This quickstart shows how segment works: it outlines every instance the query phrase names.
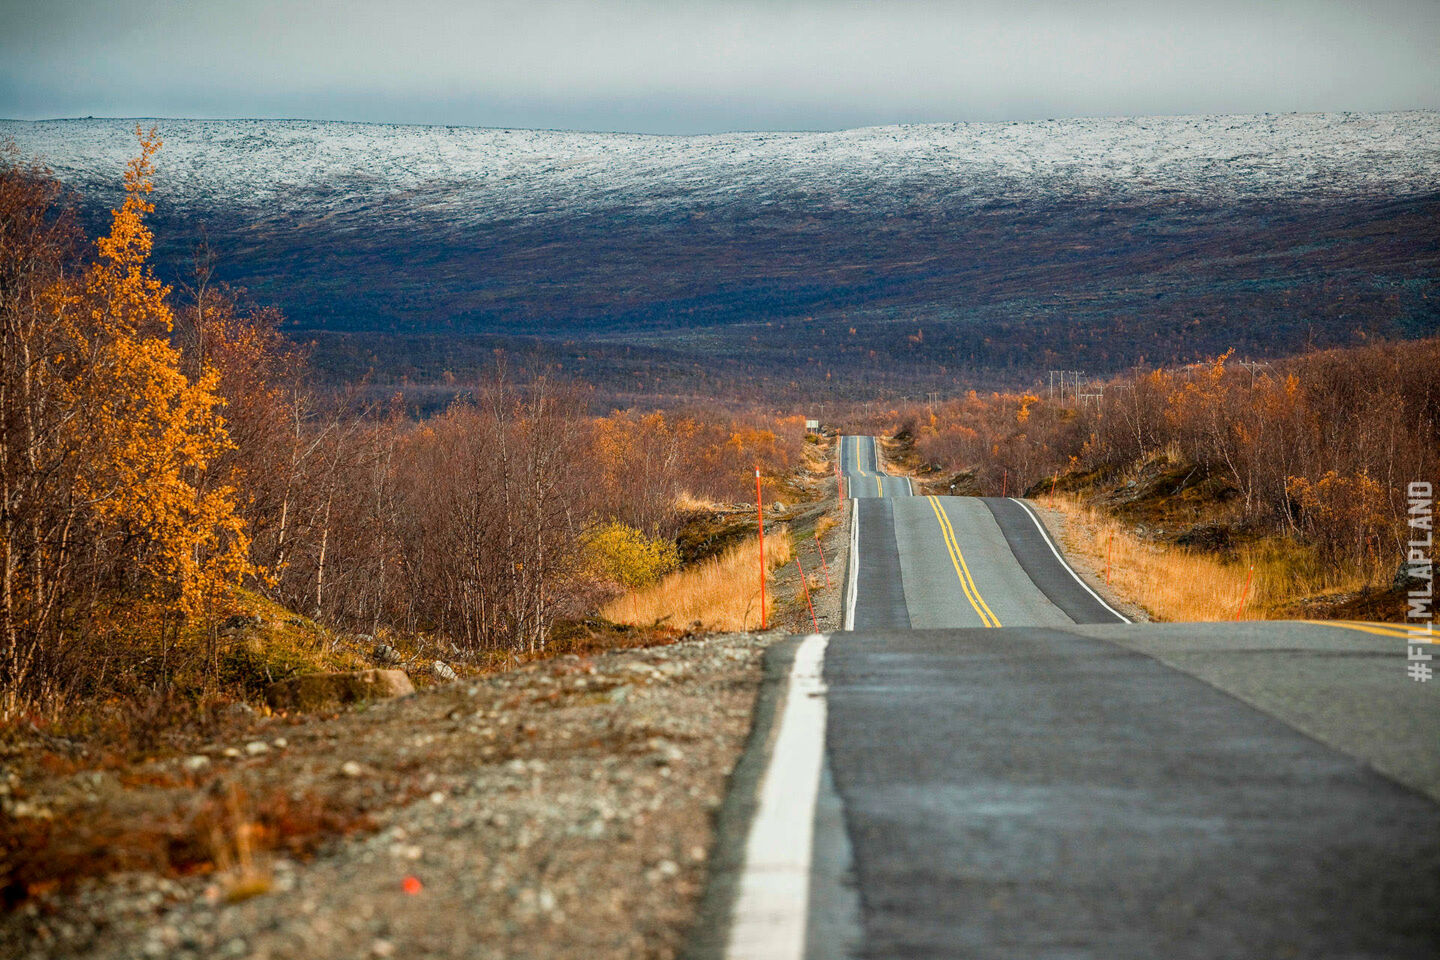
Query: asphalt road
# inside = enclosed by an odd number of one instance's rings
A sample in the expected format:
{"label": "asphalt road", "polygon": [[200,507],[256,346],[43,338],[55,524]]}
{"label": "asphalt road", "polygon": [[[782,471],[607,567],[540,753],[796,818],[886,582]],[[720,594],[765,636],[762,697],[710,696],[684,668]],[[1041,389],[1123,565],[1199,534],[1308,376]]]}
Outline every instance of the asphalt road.
{"label": "asphalt road", "polygon": [[875,437],[847,436],[841,438],[841,471],[845,481],[845,493],[847,497],[858,499],[883,499],[911,495],[911,485],[908,479],[890,474],[884,471],[878,444]]}
{"label": "asphalt road", "polygon": [[[805,802],[760,801],[743,829],[766,824],[772,880],[788,877],[788,897],[762,895],[730,905],[731,930],[745,922],[746,938],[712,952],[733,957],[1395,958],[1440,957],[1440,687],[1406,679],[1404,635],[1397,629],[1302,623],[1129,624],[1069,571],[1039,520],[1019,500],[913,496],[905,478],[885,476],[873,438],[843,439],[841,470],[854,499],[846,632],[793,640],[771,653],[772,721],[758,730],[752,750],[759,756],[781,741],[791,778],[812,750],[820,782],[777,792]],[[756,762],[754,778],[737,777],[736,792],[753,791],[780,775]]]}

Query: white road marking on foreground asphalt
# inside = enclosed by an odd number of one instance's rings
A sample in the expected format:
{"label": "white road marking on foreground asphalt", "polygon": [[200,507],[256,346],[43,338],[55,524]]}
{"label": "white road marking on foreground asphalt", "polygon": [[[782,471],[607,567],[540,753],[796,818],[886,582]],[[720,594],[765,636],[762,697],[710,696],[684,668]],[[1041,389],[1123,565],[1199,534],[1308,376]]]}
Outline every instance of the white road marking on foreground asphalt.
{"label": "white road marking on foreground asphalt", "polygon": [[1015,498],[1009,498],[1023,508],[1035,524],[1037,528],[1059,562],[1082,587],[1103,606],[1118,618],[1123,623],[1132,623],[1129,619],[1112,607],[1087,584],[1066,561],[1046,531],[1043,525],[1030,506],[1022,500]]}
{"label": "white road marking on foreground asphalt", "polygon": [[843,629],[849,631],[854,629],[854,614],[857,595],[859,558],[858,545],[858,499],[852,499],[850,552],[848,560],[849,574],[849,582],[844,612]]}
{"label": "white road marking on foreground asphalt", "polygon": [[760,786],[759,801],[746,844],[745,860],[726,953],[727,960],[800,960],[805,953],[813,838],[813,824],[823,761],[826,715],[825,687],[822,674],[827,635],[813,634],[803,639],[795,653],[776,740]]}

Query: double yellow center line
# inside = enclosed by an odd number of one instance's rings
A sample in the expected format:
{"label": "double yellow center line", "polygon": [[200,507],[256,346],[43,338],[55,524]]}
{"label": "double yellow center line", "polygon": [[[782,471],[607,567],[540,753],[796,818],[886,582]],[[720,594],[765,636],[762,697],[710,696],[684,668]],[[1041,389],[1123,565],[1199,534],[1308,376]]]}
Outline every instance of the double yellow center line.
{"label": "double yellow center line", "polygon": [[941,527],[942,534],[965,595],[979,617],[985,627],[1000,627],[1001,623],[982,598],[973,580],[949,520],[936,496],[928,496],[929,500]]}
{"label": "double yellow center line", "polygon": [[1351,621],[1307,621],[1316,624],[1354,630],[1399,639],[1415,638],[1417,642],[1423,642],[1422,638],[1440,638],[1440,631],[1436,631],[1432,625],[1428,632],[1423,622],[1417,623],[1414,632],[1406,624]]}

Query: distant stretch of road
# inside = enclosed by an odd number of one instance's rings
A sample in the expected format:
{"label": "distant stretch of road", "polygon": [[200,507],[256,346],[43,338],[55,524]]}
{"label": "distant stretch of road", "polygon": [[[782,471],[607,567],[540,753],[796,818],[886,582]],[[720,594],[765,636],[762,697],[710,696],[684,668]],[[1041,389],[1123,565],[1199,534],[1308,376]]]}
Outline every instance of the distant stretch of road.
{"label": "distant stretch of road", "polygon": [[913,497],[910,480],[878,471],[874,437],[842,438],[842,474],[853,503],[852,553],[860,560],[850,566],[855,588],[847,606],[847,629],[868,630],[1019,626],[1062,626],[1078,623],[1125,623],[1125,618],[1105,604],[1060,563],[1047,532],[1028,506],[1013,499],[936,496]]}
{"label": "distant stretch of road", "polygon": [[874,438],[844,437],[840,467],[853,512],[845,632],[799,638],[772,649],[769,725],[752,750],[766,757],[736,774],[744,814],[727,825],[745,856],[720,865],[694,955],[742,958],[854,957],[1103,958],[1435,958],[1440,948],[1440,686],[1405,679],[1403,631],[1393,626],[1295,623],[1132,624],[1081,581],[1030,506],[1015,499],[914,496],[909,480],[886,474]]}

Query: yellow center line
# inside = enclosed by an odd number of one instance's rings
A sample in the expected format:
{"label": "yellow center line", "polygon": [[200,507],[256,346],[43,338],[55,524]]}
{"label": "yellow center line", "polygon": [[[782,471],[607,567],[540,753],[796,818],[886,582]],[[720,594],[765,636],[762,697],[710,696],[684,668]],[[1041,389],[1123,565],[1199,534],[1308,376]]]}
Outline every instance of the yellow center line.
{"label": "yellow center line", "polygon": [[1435,642],[1435,638],[1440,637],[1440,632],[1436,632],[1431,625],[1428,630],[1411,628],[1398,624],[1391,624],[1349,621],[1306,621],[1317,625],[1338,627],[1383,636],[1402,639],[1412,638],[1418,640],[1429,636],[1431,642]]}
{"label": "yellow center line", "polygon": [[929,500],[940,524],[943,538],[965,595],[986,627],[1000,627],[1001,623],[984,601],[975,585],[948,518],[935,496],[928,496]]}
{"label": "yellow center line", "polygon": [[[940,517],[954,551],[954,557],[958,560],[965,577],[976,600],[990,621],[990,626],[999,627],[1001,623],[988,606],[974,581],[962,552],[959,547],[958,540],[948,516],[942,507],[940,511]],[[939,505],[937,498],[934,502]]]}
{"label": "yellow center line", "polygon": [[877,474],[875,478],[877,481],[877,488],[879,497],[883,498],[884,494],[883,485],[883,481],[879,475]]}
{"label": "yellow center line", "polygon": [[[1414,628],[1404,624],[1358,621],[1331,621],[1337,624],[1358,629],[1364,629],[1387,632],[1397,636],[1409,636],[1413,628],[1416,633],[1424,632],[1433,629],[1429,624],[1416,624]],[[1416,628],[1424,627],[1424,631]]]}

